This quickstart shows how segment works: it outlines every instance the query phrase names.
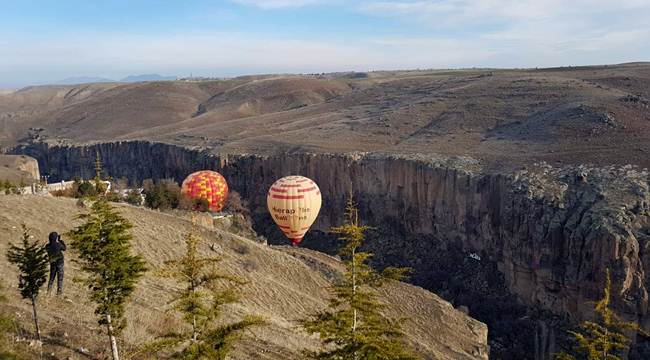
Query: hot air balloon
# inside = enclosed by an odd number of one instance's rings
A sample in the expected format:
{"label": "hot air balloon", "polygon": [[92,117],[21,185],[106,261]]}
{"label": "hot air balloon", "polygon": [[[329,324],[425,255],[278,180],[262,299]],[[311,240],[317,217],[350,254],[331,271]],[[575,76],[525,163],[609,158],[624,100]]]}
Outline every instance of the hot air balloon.
{"label": "hot air balloon", "polygon": [[229,191],[227,183],[223,176],[217,172],[204,170],[205,171],[199,171],[191,174],[183,181],[181,191],[185,195],[194,200],[203,199],[207,201],[209,211],[214,212],[218,212],[222,210],[225,204]]}
{"label": "hot air balloon", "polygon": [[294,246],[298,245],[316,219],[320,209],[322,201],[320,190],[315,182],[308,178],[301,176],[289,176],[278,180],[270,187],[267,197],[267,203],[268,209],[273,219],[289,240],[291,240]]}

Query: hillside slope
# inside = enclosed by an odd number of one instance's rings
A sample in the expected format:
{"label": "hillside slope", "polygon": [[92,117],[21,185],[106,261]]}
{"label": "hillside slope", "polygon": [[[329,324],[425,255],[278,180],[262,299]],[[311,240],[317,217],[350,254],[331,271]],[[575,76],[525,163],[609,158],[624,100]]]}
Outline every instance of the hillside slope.
{"label": "hillside slope", "polygon": [[[300,359],[299,350],[316,346],[316,339],[305,334],[297,327],[297,320],[325,307],[328,296],[327,285],[340,269],[340,263],[331,257],[305,249],[267,246],[215,228],[208,225],[201,227],[202,242],[200,251],[207,255],[218,255],[224,258],[223,267],[232,273],[246,277],[250,281],[243,289],[243,301],[229,307],[231,320],[246,314],[263,315],[269,324],[244,335],[244,340],[237,346],[233,359]],[[124,335],[125,349],[132,350],[136,344],[150,339],[162,330],[178,326],[178,320],[166,311],[171,291],[177,287],[173,282],[155,277],[153,273],[166,261],[181,255],[183,251],[183,236],[191,226],[189,219],[163,213],[123,205],[119,207],[121,213],[134,222],[134,250],[144,256],[151,270],[142,280],[128,308],[129,326]],[[409,318],[403,323],[410,342],[430,359],[487,359],[487,329],[485,325],[453,309],[451,305],[430,292],[414,286],[398,282],[381,291],[381,299],[390,306],[390,316]],[[97,326],[92,314],[92,305],[88,303],[85,289],[71,280],[81,274],[70,253],[66,265],[66,299],[42,296],[42,324],[47,338],[63,340],[60,345],[54,346],[49,341],[45,348],[48,353],[56,353],[59,358],[86,358],[76,351],[81,347],[89,349],[94,358],[104,356],[105,338],[96,332]],[[66,232],[78,223],[72,220],[82,209],[77,206],[74,200],[31,196],[0,196],[0,253],[5,253],[9,243],[19,241],[21,222],[32,228],[37,239],[44,239],[49,231]],[[31,329],[29,308],[26,302],[18,300],[15,280],[16,270],[3,260],[0,265],[10,297],[10,310],[17,314],[22,324]]]}
{"label": "hillside slope", "polygon": [[370,151],[392,153],[429,153],[470,156],[495,164],[518,165],[542,160],[552,163],[634,164],[649,167],[650,160],[650,64],[640,64],[545,69],[376,72],[360,78],[344,78],[332,76],[290,76],[248,77],[221,81],[187,82],[178,81],[125,84],[98,84],[50,87],[35,87],[0,96],[0,146],[10,147],[30,139],[74,145],[121,140],[148,140],[186,146],[198,146],[222,153],[272,153],[284,150],[304,150],[312,152]]}

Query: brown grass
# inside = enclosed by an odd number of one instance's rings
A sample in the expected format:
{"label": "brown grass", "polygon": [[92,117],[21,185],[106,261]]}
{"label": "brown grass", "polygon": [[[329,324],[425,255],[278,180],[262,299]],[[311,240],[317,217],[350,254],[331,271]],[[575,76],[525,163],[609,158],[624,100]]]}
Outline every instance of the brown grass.
{"label": "brown grass", "polygon": [[188,146],[213,147],[221,153],[274,153],[280,150],[304,149],[317,152],[375,151],[391,153],[432,153],[451,156],[470,156],[490,162],[514,165],[542,161],[546,162],[650,165],[650,123],[648,113],[650,94],[650,64],[629,65],[535,70],[485,70],[386,72],[371,73],[367,79],[330,78],[321,80],[310,76],[283,76],[200,82],[158,82],[108,85],[102,84],[31,88],[0,97],[0,120],[5,119],[0,146],[12,146],[29,135],[29,127],[44,128],[39,138],[56,143],[60,138],[71,144],[130,140],[147,140]]}
{"label": "brown grass", "polygon": [[[318,347],[318,339],[306,335],[297,325],[297,321],[325,307],[329,296],[327,274],[340,270],[340,263],[331,257],[308,250],[283,247],[269,247],[226,232],[208,227],[199,227],[203,241],[199,249],[207,256],[223,256],[222,266],[233,274],[247,278],[249,282],[243,289],[243,300],[228,307],[226,320],[235,320],[246,314],[261,315],[267,319],[268,325],[246,333],[233,354],[233,359],[300,359],[301,349]],[[152,339],[158,334],[182,325],[177,315],[169,312],[167,304],[173,290],[179,288],[173,281],[153,276],[163,263],[182,254],[183,248],[183,235],[192,227],[190,218],[119,204],[120,212],[133,221],[134,250],[144,256],[151,270],[141,281],[127,309],[129,325],[123,335],[123,348],[126,352],[133,351],[137,345]],[[394,284],[382,291],[382,297],[386,303],[392,305],[389,312],[392,316],[409,318],[404,325],[410,341],[431,359],[475,359],[472,352],[486,348],[487,332],[485,325],[453,309],[451,305],[425,290],[405,284]],[[87,299],[86,289],[71,280],[82,275],[72,255],[68,253],[66,265],[66,289],[64,298],[43,296],[41,300],[42,327],[48,339],[44,350],[62,357],[84,358],[76,351],[83,346],[96,358],[106,357],[106,340],[100,332],[93,313],[93,306]],[[84,209],[77,208],[73,199],[30,196],[5,196],[0,198],[0,253],[5,253],[9,242],[18,241],[22,221],[34,229],[33,234],[44,242],[49,231],[66,232],[79,223],[73,217]],[[7,309],[19,315],[20,323],[31,330],[29,304],[19,299],[15,282],[16,270],[3,260],[0,269],[5,276],[9,302]],[[210,250],[210,244],[217,244],[216,250]],[[309,265],[300,259],[310,259]],[[52,345],[55,340],[61,345]]]}

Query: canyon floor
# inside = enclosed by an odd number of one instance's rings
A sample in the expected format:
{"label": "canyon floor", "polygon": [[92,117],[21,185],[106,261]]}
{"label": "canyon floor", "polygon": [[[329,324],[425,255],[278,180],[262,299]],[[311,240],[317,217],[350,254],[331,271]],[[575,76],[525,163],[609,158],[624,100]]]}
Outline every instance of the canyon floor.
{"label": "canyon floor", "polygon": [[[318,347],[317,339],[301,331],[297,321],[324,308],[329,298],[328,286],[341,272],[341,263],[333,258],[308,249],[268,246],[212,225],[212,220],[199,221],[201,237],[200,250],[204,256],[219,256],[223,258],[222,266],[231,274],[241,276],[250,281],[242,288],[242,301],[228,307],[226,321],[234,320],[246,314],[256,314],[265,318],[268,324],[247,332],[231,359],[301,359],[300,350]],[[122,205],[119,212],[133,221],[134,251],[144,257],[150,269],[141,281],[127,309],[128,327],[123,335],[123,347],[125,354],[162,332],[180,326],[179,318],[169,311],[167,303],[178,286],[172,280],[156,277],[164,262],[182,255],[184,248],[183,238],[192,226],[189,215],[181,213],[171,214]],[[404,326],[410,343],[429,359],[487,359],[487,326],[454,309],[448,302],[425,290],[405,283],[395,283],[381,290],[381,300],[388,305],[387,315],[404,319]],[[43,295],[40,300],[41,325],[45,335],[45,354],[54,353],[58,359],[97,359],[107,355],[105,338],[100,334],[85,288],[73,280],[81,275],[73,255],[68,253],[66,265],[65,298]],[[49,231],[67,232],[78,223],[73,217],[84,210],[72,199],[31,196],[0,196],[0,252],[4,254],[10,244],[20,240],[20,224],[24,223],[33,230],[35,238],[44,242]],[[20,299],[15,283],[16,269],[3,260],[0,264],[9,301],[2,309],[16,315],[21,325],[31,332],[31,309],[27,302]],[[81,347],[88,349],[88,356],[78,352]]]}

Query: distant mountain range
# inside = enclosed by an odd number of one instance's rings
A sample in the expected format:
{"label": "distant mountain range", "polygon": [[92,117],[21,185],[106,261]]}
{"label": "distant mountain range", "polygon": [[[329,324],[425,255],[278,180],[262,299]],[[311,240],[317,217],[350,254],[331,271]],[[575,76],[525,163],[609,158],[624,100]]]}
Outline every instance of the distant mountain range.
{"label": "distant mountain range", "polygon": [[53,84],[60,85],[83,84],[88,83],[116,82],[133,82],[156,81],[165,81],[176,80],[178,76],[165,76],[157,74],[142,74],[138,75],[130,75],[124,78],[117,80],[107,78],[99,77],[88,77],[84,76],[70,77],[56,82]]}
{"label": "distant mountain range", "polygon": [[79,76],[77,77],[70,77],[56,82],[53,84],[62,85],[78,84],[89,83],[113,82],[115,80],[99,77],[89,77]]}

